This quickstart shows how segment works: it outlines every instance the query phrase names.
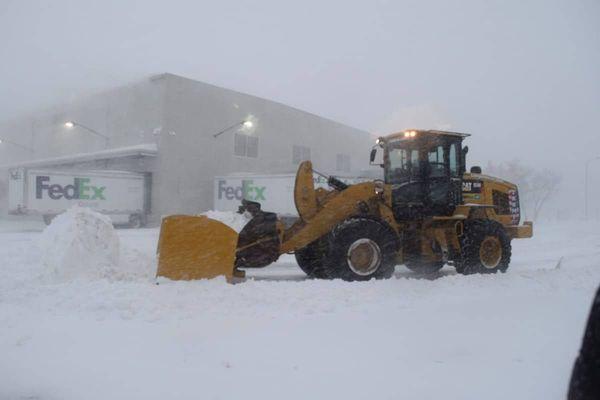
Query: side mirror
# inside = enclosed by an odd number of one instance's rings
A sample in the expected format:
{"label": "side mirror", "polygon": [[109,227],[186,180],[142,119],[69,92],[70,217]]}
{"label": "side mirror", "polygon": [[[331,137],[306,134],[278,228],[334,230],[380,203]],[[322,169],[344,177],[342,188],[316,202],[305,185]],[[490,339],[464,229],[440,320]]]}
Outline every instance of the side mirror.
{"label": "side mirror", "polygon": [[465,157],[469,150],[469,147],[468,146],[464,146],[466,147],[463,147],[462,152],[463,158]]}
{"label": "side mirror", "polygon": [[482,170],[480,166],[472,166],[470,170],[470,173],[475,174],[481,174],[482,172]]}
{"label": "side mirror", "polygon": [[370,164],[373,164],[374,161],[376,156],[377,150],[376,148],[372,148],[371,152],[370,153]]}

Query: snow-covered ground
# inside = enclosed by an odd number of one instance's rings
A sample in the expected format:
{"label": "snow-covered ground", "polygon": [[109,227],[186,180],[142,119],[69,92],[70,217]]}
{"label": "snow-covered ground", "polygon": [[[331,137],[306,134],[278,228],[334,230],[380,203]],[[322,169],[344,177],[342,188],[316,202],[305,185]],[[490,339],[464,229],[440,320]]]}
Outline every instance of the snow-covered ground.
{"label": "snow-covered ground", "polygon": [[600,225],[570,224],[537,226],[533,240],[514,241],[513,264],[505,275],[460,277],[448,266],[434,279],[422,279],[399,266],[393,280],[358,283],[307,280],[289,255],[275,265],[249,275],[256,278],[233,286],[222,280],[154,283],[154,258],[158,229],[120,230],[122,270],[113,277],[79,278],[67,281],[53,278],[41,261],[39,225],[0,223],[0,399],[325,399],[564,399],[572,363],[578,349],[593,292],[600,282]]}

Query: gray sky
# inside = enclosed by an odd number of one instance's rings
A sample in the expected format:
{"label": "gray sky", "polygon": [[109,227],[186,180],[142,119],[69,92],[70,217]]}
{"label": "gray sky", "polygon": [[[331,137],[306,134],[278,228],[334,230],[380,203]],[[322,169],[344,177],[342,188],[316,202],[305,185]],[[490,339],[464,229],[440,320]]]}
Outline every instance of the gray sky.
{"label": "gray sky", "polygon": [[[485,165],[487,161],[520,158],[532,165],[552,166],[563,171],[567,192],[582,192],[583,160],[600,154],[600,0],[528,1],[248,1],[22,1],[0,0],[0,120],[53,102],[70,100],[90,91],[121,84],[153,73],[171,72],[278,101],[373,132],[384,133],[410,127],[448,128],[475,134],[469,141],[471,160]],[[595,170],[595,181],[600,187],[600,161]]]}

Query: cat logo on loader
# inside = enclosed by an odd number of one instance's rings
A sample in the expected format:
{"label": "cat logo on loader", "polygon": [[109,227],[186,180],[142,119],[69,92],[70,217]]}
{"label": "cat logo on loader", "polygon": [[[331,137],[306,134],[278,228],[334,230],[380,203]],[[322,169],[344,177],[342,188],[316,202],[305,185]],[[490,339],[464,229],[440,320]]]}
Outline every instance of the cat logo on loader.
{"label": "cat logo on loader", "polygon": [[465,167],[468,147],[461,145],[467,134],[433,130],[409,130],[379,138],[371,151],[370,160],[373,165],[378,148],[383,151],[384,179],[348,185],[333,177],[328,177],[329,190],[314,187],[312,163],[308,160],[300,164],[295,180],[294,201],[300,218],[286,229],[275,213],[262,211],[259,203],[243,200],[239,212],[248,212],[254,217],[239,234],[222,223],[203,216],[174,215],[163,218],[158,248],[158,275],[176,280],[211,278],[221,275],[231,279],[244,276],[244,269],[265,267],[278,259],[281,254],[293,252],[300,267],[310,277],[326,279],[342,279],[350,281],[390,278],[397,264],[405,264],[409,269],[425,274],[434,273],[447,264],[453,265],[461,274],[505,272],[511,260],[511,240],[532,237],[532,223],[527,221],[519,225],[518,189],[515,184],[481,174],[480,167],[473,167],[468,174]]}

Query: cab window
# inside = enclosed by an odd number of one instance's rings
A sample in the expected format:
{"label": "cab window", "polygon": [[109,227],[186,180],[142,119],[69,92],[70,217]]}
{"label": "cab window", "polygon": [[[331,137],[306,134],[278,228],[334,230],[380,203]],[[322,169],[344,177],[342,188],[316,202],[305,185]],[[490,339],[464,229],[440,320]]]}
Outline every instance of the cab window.
{"label": "cab window", "polygon": [[450,172],[451,176],[457,177],[460,173],[459,169],[458,156],[458,146],[454,143],[450,145],[449,150],[449,164]]}
{"label": "cab window", "polygon": [[415,177],[419,176],[419,170],[420,166],[419,161],[419,152],[416,150],[412,150],[411,153],[411,160],[412,176]]}
{"label": "cab window", "polygon": [[405,149],[395,149],[389,152],[390,164],[391,168],[394,169],[404,170],[408,170],[408,151]]}
{"label": "cab window", "polygon": [[410,181],[412,177],[418,176],[418,152],[416,149],[397,148],[389,150],[389,166],[388,175],[385,180],[390,183],[402,183]]}
{"label": "cab window", "polygon": [[430,177],[442,177],[446,176],[446,170],[444,161],[445,155],[445,150],[443,146],[439,145],[429,150],[428,154],[429,172]]}

